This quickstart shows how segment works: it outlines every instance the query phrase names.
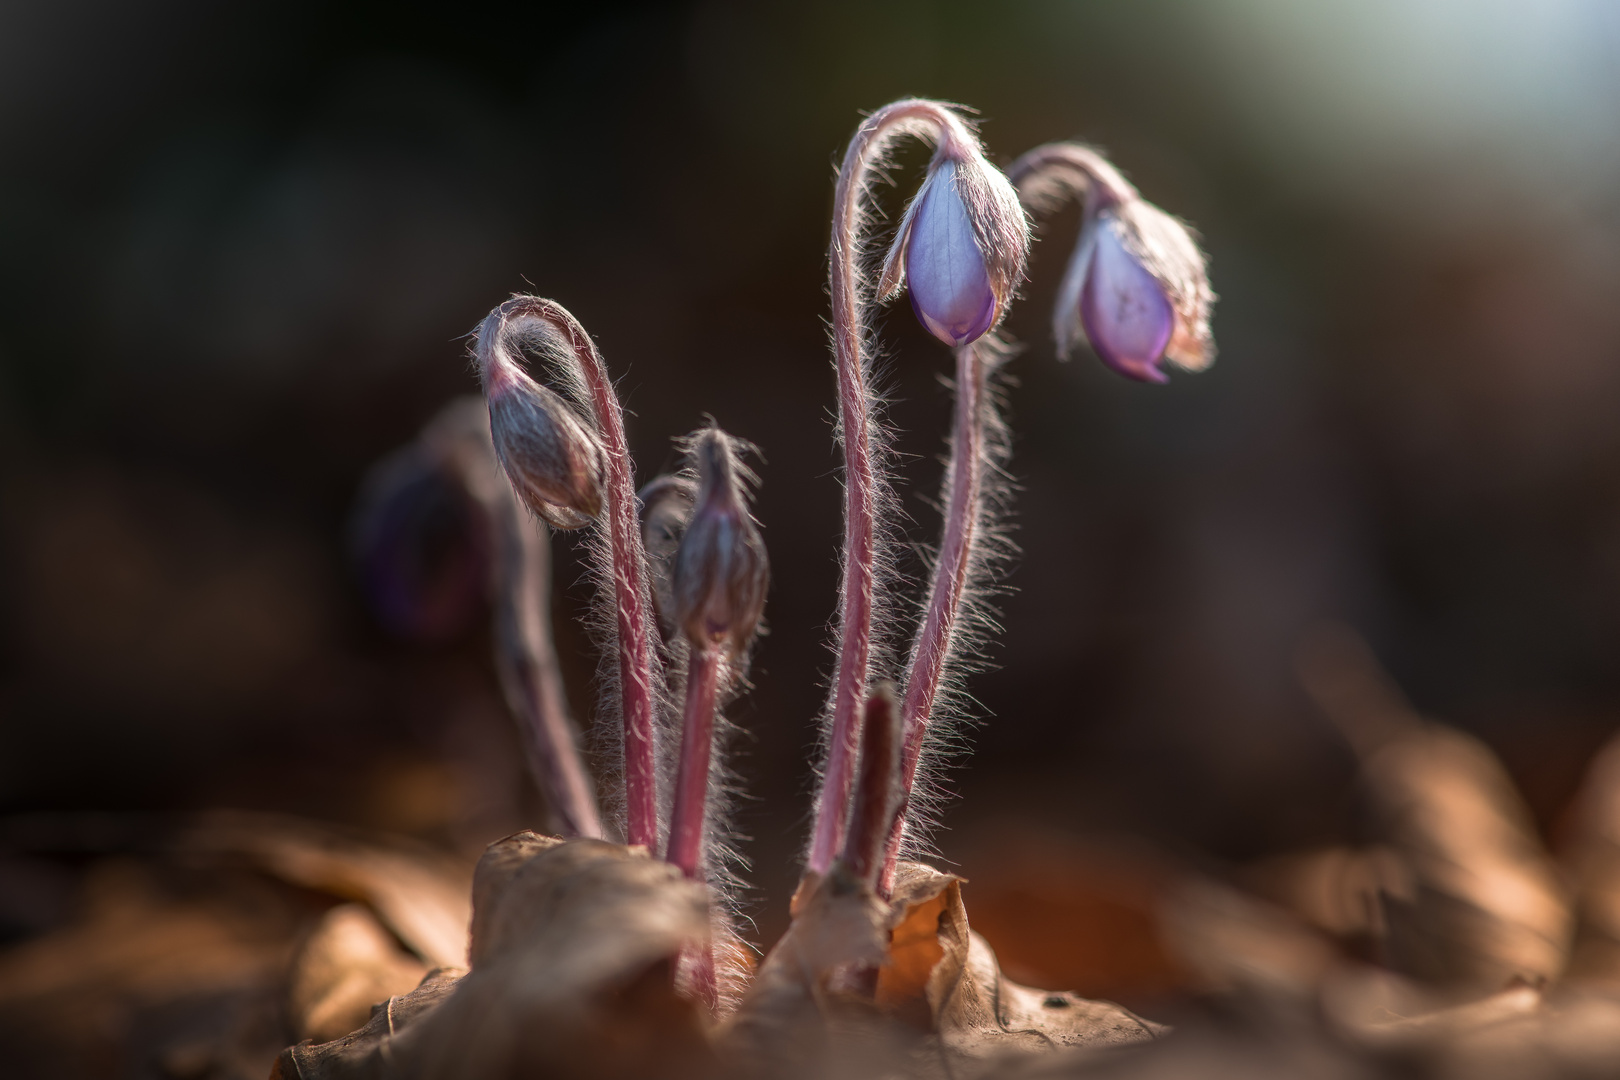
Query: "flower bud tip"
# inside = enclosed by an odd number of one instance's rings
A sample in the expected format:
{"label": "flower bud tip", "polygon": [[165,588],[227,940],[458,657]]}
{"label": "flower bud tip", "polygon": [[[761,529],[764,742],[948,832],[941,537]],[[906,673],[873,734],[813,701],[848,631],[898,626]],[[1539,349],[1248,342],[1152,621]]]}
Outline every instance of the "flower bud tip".
{"label": "flower bud tip", "polygon": [[671,588],[674,620],[692,643],[702,648],[726,643],[734,654],[744,652],[755,633],[762,616],[769,579],[768,561],[762,539],[748,508],[745,481],[752,476],[737,458],[738,442],[714,426],[692,437],[689,451],[699,477],[699,492],[675,557]]}

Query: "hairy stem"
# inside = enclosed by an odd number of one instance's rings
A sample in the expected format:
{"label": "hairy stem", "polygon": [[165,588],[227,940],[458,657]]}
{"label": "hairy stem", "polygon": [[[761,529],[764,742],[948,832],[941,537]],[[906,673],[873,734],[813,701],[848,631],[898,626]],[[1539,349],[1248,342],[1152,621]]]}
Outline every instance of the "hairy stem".
{"label": "hairy stem", "polygon": [[541,526],[526,514],[508,485],[502,482],[489,510],[497,547],[495,634],[497,665],[509,703],[520,719],[520,730],[529,766],[562,835],[602,838],[603,833],[593,786],[581,760],[575,732],[569,718],[549,620],[549,545]]}
{"label": "hairy stem", "polygon": [[866,701],[859,772],[855,790],[854,809],[842,858],[845,865],[855,877],[871,886],[876,886],[886,841],[896,815],[901,809],[899,754],[900,724],[891,686],[884,684]]}
{"label": "hairy stem", "polygon": [[704,842],[704,821],[710,775],[716,701],[721,659],[719,649],[694,645],[689,654],[681,746],[666,860],[682,870],[687,877],[695,880],[701,877]]}
{"label": "hairy stem", "polygon": [[1049,210],[1054,209],[1070,198],[1084,198],[1095,208],[1114,203],[1124,202],[1136,197],[1136,190],[1111,163],[1099,153],[1083,145],[1071,142],[1049,143],[1032,149],[1014,161],[1006,170],[1007,179],[1018,189],[1022,202],[1032,207]]}
{"label": "hairy stem", "polygon": [[596,345],[575,318],[557,303],[534,297],[517,297],[505,304],[507,318],[529,315],[545,321],[564,336],[578,362],[578,372],[590,397],[606,458],[606,508],[611,582],[613,586],[626,797],[626,843],[656,849],[658,841],[655,715],[659,670],[652,643],[650,590],[637,515],[633,471],[626,442],[620,404]]}
{"label": "hairy stem", "polygon": [[[704,873],[705,824],[721,657],[719,649],[694,643],[689,652],[681,744],[666,860],[681,870],[688,879],[702,880]],[[718,988],[712,939],[684,949],[682,961],[690,987],[697,998],[712,1012],[718,1006]]]}
{"label": "hairy stem", "polygon": [[[948,492],[940,547],[936,557],[924,619],[913,645],[901,711],[902,739],[899,782],[903,800],[909,801],[932,711],[951,652],[980,529],[984,459],[984,402],[987,361],[978,342],[956,349],[956,386],[952,446],[945,485]],[[903,812],[896,816],[884,852],[878,890],[886,895],[892,885],[906,819]]]}
{"label": "hairy stem", "polygon": [[844,841],[860,737],[859,715],[866,696],[871,661],[874,585],[877,569],[877,510],[886,495],[887,480],[873,462],[882,455],[881,434],[872,422],[875,406],[869,380],[865,314],[870,289],[864,290],[860,263],[870,179],[894,139],[909,133],[941,141],[971,138],[961,120],[940,103],[911,99],[884,106],[862,124],[847,149],[836,183],[829,260],[833,350],[838,387],[839,431],[845,466],[845,531],[836,664],[829,705],[831,720],[821,791],[818,796],[808,863],[812,871],[824,874]]}
{"label": "hairy stem", "polygon": [[712,1015],[718,1011],[720,1003],[720,990],[712,941],[706,941],[700,944],[692,944],[683,949],[678,959],[679,981]]}

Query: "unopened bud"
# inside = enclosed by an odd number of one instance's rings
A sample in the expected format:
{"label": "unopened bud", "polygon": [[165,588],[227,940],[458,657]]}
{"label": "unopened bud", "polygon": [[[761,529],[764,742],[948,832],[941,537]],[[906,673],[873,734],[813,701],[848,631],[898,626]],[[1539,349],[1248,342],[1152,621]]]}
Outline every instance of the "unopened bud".
{"label": "unopened bud", "polygon": [[525,332],[540,345],[554,349],[566,348],[539,320],[505,319],[504,305],[489,316],[479,330],[475,353],[489,411],[491,436],[497,456],[515,491],[529,508],[555,528],[580,529],[602,511],[605,459],[599,438],[561,396],[532,379],[513,359],[512,347]]}
{"label": "unopened bud", "polygon": [[673,572],[675,557],[696,501],[698,486],[693,478],[683,475],[662,475],[647,483],[637,495],[641,518],[643,546],[652,582],[653,599],[663,637],[667,641],[678,631],[674,621]]}
{"label": "unopened bud", "polygon": [[363,592],[373,612],[388,631],[408,639],[434,643],[452,640],[468,630],[485,606],[491,543],[487,519],[462,483],[462,477],[419,439],[374,465],[365,478],[351,526],[352,546]]}
{"label": "unopened bud", "polygon": [[1053,324],[1060,356],[1067,356],[1083,335],[1101,360],[1115,371],[1138,380],[1163,384],[1167,378],[1158,365],[1166,358],[1185,370],[1201,370],[1214,359],[1208,315],[1214,298],[1208,284],[1203,256],[1186,225],[1138,197],[1089,205],[1082,234],[1061,287]]}
{"label": "unopened bud", "polygon": [[890,297],[904,284],[908,289],[914,311],[925,327],[948,345],[960,346],[980,338],[997,324],[1022,277],[1029,247],[1028,223],[1015,190],[1002,173],[973,148],[954,140],[943,141],[923,184],[906,211],[887,258],[878,291],[881,300]]}
{"label": "unopened bud", "polygon": [[748,508],[745,481],[755,479],[736,456],[744,445],[713,426],[694,435],[689,452],[699,479],[698,496],[676,554],[672,577],[673,612],[676,623],[696,647],[727,645],[734,654],[744,652],[756,631],[763,612],[769,580],[769,568],[763,541]]}

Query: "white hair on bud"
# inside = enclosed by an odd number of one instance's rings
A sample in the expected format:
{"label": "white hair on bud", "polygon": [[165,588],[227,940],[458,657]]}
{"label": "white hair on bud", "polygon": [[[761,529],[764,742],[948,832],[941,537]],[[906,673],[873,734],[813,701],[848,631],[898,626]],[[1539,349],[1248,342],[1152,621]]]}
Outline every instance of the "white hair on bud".
{"label": "white hair on bud", "polygon": [[908,203],[884,261],[874,293],[876,301],[887,302],[906,285],[906,250],[918,213],[932,184],[949,183],[960,201],[984,263],[989,282],[997,303],[991,329],[999,322],[1024,279],[1030,242],[1030,226],[1016,190],[1003,174],[986,160],[974,137],[970,144],[961,139],[940,141],[924,182]]}

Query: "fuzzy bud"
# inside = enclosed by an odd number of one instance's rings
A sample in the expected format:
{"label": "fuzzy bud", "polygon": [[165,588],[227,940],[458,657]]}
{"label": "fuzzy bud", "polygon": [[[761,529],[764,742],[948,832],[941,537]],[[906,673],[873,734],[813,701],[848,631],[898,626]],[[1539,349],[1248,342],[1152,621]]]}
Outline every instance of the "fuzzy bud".
{"label": "fuzzy bud", "polygon": [[962,346],[983,336],[999,322],[1024,272],[1029,246],[1028,222],[1012,184],[974,148],[958,138],[943,139],[924,182],[907,208],[886,261],[878,290],[879,299],[888,299],[905,284],[917,317],[929,331],[949,345]]}
{"label": "fuzzy bud", "polygon": [[578,529],[600,514],[603,503],[605,454],[595,432],[561,396],[532,379],[513,359],[512,347],[525,332],[537,345],[552,349],[566,348],[538,320],[506,319],[503,306],[489,316],[479,330],[475,353],[489,411],[491,436],[497,456],[515,491],[529,508],[556,529]]}
{"label": "fuzzy bud", "polygon": [[1215,358],[1208,317],[1214,298],[1208,284],[1203,255],[1185,224],[1132,194],[1123,200],[1099,199],[1088,205],[1082,233],[1060,290],[1053,323],[1060,356],[1066,357],[1083,337],[1108,367],[1128,377],[1154,383],[1168,381],[1158,364],[1166,358],[1185,370],[1200,371]]}
{"label": "fuzzy bud", "polygon": [[667,642],[678,630],[674,622],[673,577],[674,560],[697,498],[698,486],[695,480],[685,475],[662,475],[649,482],[638,493],[644,550],[650,573],[654,605],[659,617],[660,630]]}
{"label": "fuzzy bud", "polygon": [[436,643],[453,640],[468,630],[484,609],[491,555],[489,525],[457,475],[417,440],[375,465],[365,477],[351,527],[353,551],[364,595],[379,621],[392,633],[411,640]]}
{"label": "fuzzy bud", "polygon": [[754,635],[762,616],[769,580],[768,560],[760,533],[748,509],[745,482],[756,478],[737,458],[744,445],[714,426],[693,435],[688,451],[699,478],[698,495],[675,557],[672,575],[672,606],[675,623],[697,648],[725,644],[736,654],[743,653]]}

